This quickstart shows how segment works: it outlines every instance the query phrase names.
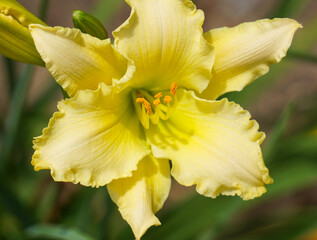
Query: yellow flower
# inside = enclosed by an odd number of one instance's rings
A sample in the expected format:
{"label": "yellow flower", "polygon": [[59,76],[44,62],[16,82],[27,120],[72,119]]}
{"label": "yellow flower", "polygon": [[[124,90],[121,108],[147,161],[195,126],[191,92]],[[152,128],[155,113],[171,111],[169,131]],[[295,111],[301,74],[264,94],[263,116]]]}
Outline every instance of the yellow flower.
{"label": "yellow flower", "polygon": [[40,20],[21,5],[15,0],[1,0],[0,3],[0,53],[6,56],[15,60],[32,64],[42,65],[43,67],[44,64],[34,45],[34,43],[28,28],[29,24],[35,23],[45,25],[45,23]]}
{"label": "yellow flower", "polygon": [[203,34],[201,26],[204,19],[203,11],[197,10],[190,0],[127,0],[133,11],[128,20],[113,32],[115,41],[113,46],[109,39],[101,40],[82,33],[78,30],[59,27],[50,28],[31,24],[30,29],[37,48],[47,67],[57,81],[67,92],[71,98],[58,103],[59,112],[54,114],[43,134],[34,140],[35,153],[32,160],[35,170],[50,169],[52,177],[57,181],[66,181],[94,187],[107,185],[112,200],[117,204],[124,219],[128,221],[138,240],[150,226],[161,224],[154,214],[161,208],[168,195],[171,183],[170,174],[181,184],[188,186],[195,185],[198,193],[214,198],[220,195],[239,195],[245,200],[260,196],[266,191],[265,185],[273,182],[263,161],[260,146],[265,137],[264,133],[258,131],[258,124],[250,118],[250,114],[238,105],[225,99],[217,101],[217,97],[227,92],[239,90],[268,71],[270,63],[277,63],[286,53],[294,33],[301,25],[290,19],[268,19],[242,24],[236,27],[215,29]]}

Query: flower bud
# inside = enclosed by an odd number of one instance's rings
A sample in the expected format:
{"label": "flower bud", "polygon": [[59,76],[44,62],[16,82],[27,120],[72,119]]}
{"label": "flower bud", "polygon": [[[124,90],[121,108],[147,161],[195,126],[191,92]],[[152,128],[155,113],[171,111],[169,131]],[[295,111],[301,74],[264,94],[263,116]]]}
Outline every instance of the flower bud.
{"label": "flower bud", "polygon": [[107,32],[101,22],[95,17],[94,16],[80,10],[77,10],[73,11],[73,21],[74,27],[79,29],[82,31],[81,32],[89,34],[102,40],[108,38],[108,36]]}
{"label": "flower bud", "polygon": [[36,49],[32,38],[28,28],[28,25],[32,23],[38,23],[36,24],[47,25],[31,13],[21,5],[15,0],[1,0],[0,3],[0,53],[4,55],[9,58],[22,62],[39,65],[45,65]]}

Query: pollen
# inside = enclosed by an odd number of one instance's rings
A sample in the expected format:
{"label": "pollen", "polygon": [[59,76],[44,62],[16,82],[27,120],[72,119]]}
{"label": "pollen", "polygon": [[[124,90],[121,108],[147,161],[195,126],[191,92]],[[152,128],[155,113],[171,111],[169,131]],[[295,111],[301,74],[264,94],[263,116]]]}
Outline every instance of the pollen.
{"label": "pollen", "polygon": [[146,110],[147,110],[147,114],[150,115],[151,113],[151,104],[146,100],[145,99],[143,103]]}
{"label": "pollen", "polygon": [[147,101],[143,98],[136,98],[136,102],[139,103],[144,103],[144,101]]}
{"label": "pollen", "polygon": [[169,103],[173,101],[171,100],[173,100],[171,96],[165,96],[163,100],[164,103]]}
{"label": "pollen", "polygon": [[173,96],[174,95],[176,94],[177,86],[176,82],[173,82],[170,87],[170,92]]}
{"label": "pollen", "polygon": [[155,95],[154,94],[154,98],[159,98],[163,96],[164,95],[160,92],[158,93]]}
{"label": "pollen", "polygon": [[157,106],[161,103],[160,98],[158,98],[154,100],[153,103],[153,104]]}
{"label": "pollen", "polygon": [[143,104],[145,109],[147,110],[147,114],[150,115],[151,113],[151,104],[144,98],[136,98],[136,102],[138,103],[142,103]]}

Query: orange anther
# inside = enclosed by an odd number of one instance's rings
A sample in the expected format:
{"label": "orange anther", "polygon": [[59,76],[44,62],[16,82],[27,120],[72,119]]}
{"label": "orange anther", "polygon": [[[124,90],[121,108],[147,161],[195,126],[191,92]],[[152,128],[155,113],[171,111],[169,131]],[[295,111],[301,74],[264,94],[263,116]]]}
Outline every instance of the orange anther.
{"label": "orange anther", "polygon": [[173,82],[170,87],[170,92],[173,96],[174,95],[176,94],[177,86],[176,82]]}
{"label": "orange anther", "polygon": [[147,110],[147,114],[150,115],[151,113],[151,104],[144,98],[136,98],[136,102],[139,103],[143,103],[146,110]]}
{"label": "orange anther", "polygon": [[164,95],[160,92],[158,93],[155,95],[154,94],[154,98],[159,98],[163,96]]}
{"label": "orange anther", "polygon": [[153,104],[157,106],[161,103],[160,98],[158,98],[154,100],[153,103]]}
{"label": "orange anther", "polygon": [[164,103],[169,103],[173,101],[171,100],[173,100],[171,96],[165,96],[163,100]]}
{"label": "orange anther", "polygon": [[143,98],[136,98],[136,102],[138,103],[142,103],[146,100]]}
{"label": "orange anther", "polygon": [[151,105],[148,101],[144,99],[143,103],[146,110],[147,110],[147,114],[150,115],[151,113]]}

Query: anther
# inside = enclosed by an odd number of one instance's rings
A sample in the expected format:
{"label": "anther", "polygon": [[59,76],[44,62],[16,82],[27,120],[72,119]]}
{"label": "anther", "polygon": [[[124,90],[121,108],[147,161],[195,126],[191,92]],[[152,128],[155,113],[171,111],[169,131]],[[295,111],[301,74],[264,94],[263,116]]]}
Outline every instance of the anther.
{"label": "anther", "polygon": [[164,103],[169,103],[173,101],[171,100],[173,100],[171,96],[165,96],[163,100]]}
{"label": "anther", "polygon": [[173,82],[170,87],[170,92],[173,96],[174,95],[176,94],[177,86],[176,82]]}
{"label": "anther", "polygon": [[143,98],[136,98],[136,102],[139,103],[143,103],[145,99]]}
{"label": "anther", "polygon": [[148,101],[144,99],[144,102],[143,103],[146,110],[147,110],[147,114],[150,115],[151,113],[151,105]]}
{"label": "anther", "polygon": [[158,93],[155,95],[154,94],[154,98],[159,98],[163,96],[164,95],[160,92]]}
{"label": "anther", "polygon": [[146,110],[147,110],[147,114],[150,115],[151,113],[151,104],[144,98],[136,98],[136,102],[139,103],[143,103]]}
{"label": "anther", "polygon": [[160,98],[158,98],[154,100],[153,103],[153,104],[157,106],[161,103]]}

